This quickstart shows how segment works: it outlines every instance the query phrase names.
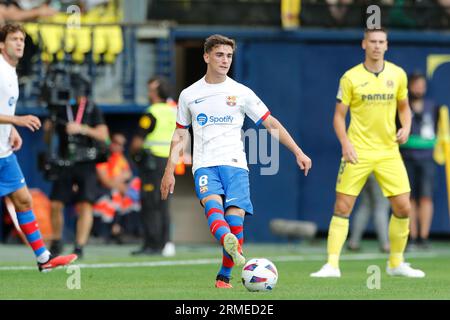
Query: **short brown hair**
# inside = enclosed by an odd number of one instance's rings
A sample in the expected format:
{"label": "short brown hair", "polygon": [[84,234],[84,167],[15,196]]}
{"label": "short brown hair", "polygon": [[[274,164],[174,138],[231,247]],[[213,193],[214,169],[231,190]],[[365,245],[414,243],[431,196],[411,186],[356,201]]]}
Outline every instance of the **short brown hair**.
{"label": "short brown hair", "polygon": [[382,27],[378,28],[366,28],[364,32],[364,37],[366,37],[368,33],[378,32],[382,32],[386,34],[387,35],[388,33],[386,29]]}
{"label": "short brown hair", "polygon": [[227,45],[232,47],[233,51],[236,49],[236,45],[234,40],[224,36],[217,34],[215,34],[210,36],[205,40],[204,47],[204,51],[205,53],[209,53],[215,46],[222,45]]}
{"label": "short brown hair", "polygon": [[10,34],[15,33],[19,31],[22,32],[23,35],[26,36],[26,33],[22,25],[18,24],[13,24],[9,23],[11,24],[7,24],[0,28],[0,42],[5,42],[6,39],[8,34]]}

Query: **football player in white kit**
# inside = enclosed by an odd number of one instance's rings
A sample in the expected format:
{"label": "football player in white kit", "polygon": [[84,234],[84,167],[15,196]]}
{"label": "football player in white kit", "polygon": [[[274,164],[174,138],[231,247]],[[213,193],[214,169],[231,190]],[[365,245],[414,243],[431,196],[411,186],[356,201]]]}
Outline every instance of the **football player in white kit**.
{"label": "football player in white kit", "polygon": [[272,116],[266,106],[252,90],[228,77],[227,74],[230,68],[235,48],[235,41],[221,35],[212,35],[204,42],[204,60],[207,65],[207,71],[204,77],[181,92],[178,103],[177,124],[172,142],[170,155],[161,184],[161,194],[163,199],[167,199],[168,195],[173,193],[175,184],[174,171],[179,154],[187,140],[188,128],[192,125],[194,137],[193,171],[197,195],[205,209],[205,213],[211,233],[223,247],[223,257],[222,264],[217,276],[215,286],[219,288],[231,288],[230,280],[232,267],[236,265],[242,265],[246,262],[242,253],[244,216],[253,213],[253,207],[250,199],[248,170],[245,151],[241,137],[241,131],[246,115],[258,125],[261,124],[294,154],[298,164],[307,176],[312,164],[310,158],[306,156],[279,121]]}
{"label": "football player in white kit", "polygon": [[60,266],[64,266],[76,260],[77,256],[73,254],[65,256],[53,256],[46,248],[32,209],[32,199],[14,152],[20,149],[22,145],[22,139],[14,126],[26,127],[32,131],[38,130],[41,126],[40,119],[32,115],[15,116],[16,105],[19,95],[18,78],[16,72],[16,66],[23,55],[25,43],[25,31],[19,24],[8,24],[0,28],[0,154],[0,197],[8,196],[11,200],[17,215],[17,220],[20,227],[27,239],[36,256],[39,271],[46,272]]}

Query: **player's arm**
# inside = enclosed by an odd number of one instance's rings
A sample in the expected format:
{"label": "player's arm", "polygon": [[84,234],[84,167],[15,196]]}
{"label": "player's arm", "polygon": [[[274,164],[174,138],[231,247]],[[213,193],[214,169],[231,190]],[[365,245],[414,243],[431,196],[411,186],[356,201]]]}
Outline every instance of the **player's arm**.
{"label": "player's arm", "polygon": [[170,151],[168,159],[162,180],[160,189],[161,191],[161,196],[162,200],[166,200],[170,192],[171,195],[174,191],[175,181],[174,171],[180,157],[182,153],[185,148],[188,141],[189,135],[187,128],[177,128],[174,132],[170,147]]}
{"label": "player's arm", "polygon": [[310,158],[306,155],[305,155],[301,149],[296,143],[288,132],[280,122],[273,116],[269,115],[262,123],[272,136],[276,137],[279,141],[289,149],[295,156],[298,164],[301,169],[305,171],[305,177],[308,173],[312,166],[312,162]]}
{"label": "player's arm", "polygon": [[335,112],[333,122],[334,129],[337,137],[341,145],[342,149],[342,155],[345,161],[349,162],[353,164],[357,163],[357,156],[356,152],[347,135],[346,122],[346,117],[349,107],[342,102],[338,101],[336,104]]}
{"label": "player's arm", "polygon": [[396,136],[398,144],[402,144],[406,143],[409,137],[410,132],[411,128],[411,117],[412,119],[411,110],[409,104],[408,99],[403,99],[398,101],[398,114],[401,125],[401,127],[397,132],[397,136]]}
{"label": "player's arm", "polygon": [[0,115],[0,124],[10,124],[22,127],[26,127],[32,131],[34,131],[33,132],[37,130],[41,127],[41,123],[38,117],[31,115],[20,116],[16,116]]}

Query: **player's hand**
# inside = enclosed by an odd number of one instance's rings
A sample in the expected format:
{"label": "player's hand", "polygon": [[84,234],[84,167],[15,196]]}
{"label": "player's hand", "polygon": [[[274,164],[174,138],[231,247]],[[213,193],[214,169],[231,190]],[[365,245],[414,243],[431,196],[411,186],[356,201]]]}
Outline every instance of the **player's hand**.
{"label": "player's hand", "polygon": [[161,198],[162,200],[166,200],[170,194],[168,193],[173,194],[174,190],[175,183],[175,179],[174,175],[169,173],[165,173],[162,179],[160,190],[161,190]]}
{"label": "player's hand", "polygon": [[348,142],[342,145],[342,154],[345,161],[354,164],[358,163],[357,153],[356,152],[353,146],[350,142]]}
{"label": "player's hand", "polygon": [[396,141],[400,144],[402,144],[406,143],[409,137],[409,131],[403,128],[400,128],[398,131],[396,136],[397,140]]}
{"label": "player's hand", "polygon": [[16,129],[12,128],[11,133],[9,139],[10,144],[12,147],[12,151],[17,151],[21,148],[23,141]]}
{"label": "player's hand", "polygon": [[23,116],[15,116],[14,121],[14,125],[22,127],[26,127],[32,131],[34,131],[33,132],[37,130],[41,127],[41,123],[38,117],[31,115],[27,115]]}
{"label": "player's hand", "polygon": [[303,153],[301,153],[296,157],[297,163],[301,169],[302,170],[304,170],[304,175],[307,176],[310,169],[311,169],[312,165],[312,160],[307,156]]}

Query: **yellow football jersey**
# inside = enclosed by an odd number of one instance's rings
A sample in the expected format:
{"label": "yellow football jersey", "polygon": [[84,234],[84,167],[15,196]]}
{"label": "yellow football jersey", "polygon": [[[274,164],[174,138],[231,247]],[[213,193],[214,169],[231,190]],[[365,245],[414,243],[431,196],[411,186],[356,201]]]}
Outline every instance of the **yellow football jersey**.
{"label": "yellow football jersey", "polygon": [[396,122],[397,102],[407,98],[408,93],[407,88],[407,77],[405,71],[401,68],[392,63],[385,61],[384,68],[378,75],[367,70],[362,63],[348,70],[341,78],[337,97],[343,104],[349,106],[350,114],[350,124],[348,130],[348,136],[356,151],[381,151],[398,150],[398,144],[396,141]]}

